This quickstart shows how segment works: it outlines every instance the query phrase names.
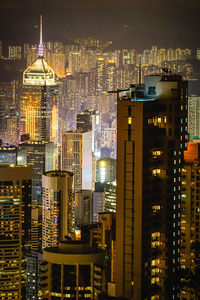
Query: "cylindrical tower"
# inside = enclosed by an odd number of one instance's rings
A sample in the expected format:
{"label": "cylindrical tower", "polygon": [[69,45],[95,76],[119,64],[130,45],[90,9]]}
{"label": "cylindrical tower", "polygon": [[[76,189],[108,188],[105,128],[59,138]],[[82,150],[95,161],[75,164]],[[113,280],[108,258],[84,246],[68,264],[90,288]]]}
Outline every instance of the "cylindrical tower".
{"label": "cylindrical tower", "polygon": [[72,230],[73,219],[72,210],[72,192],[73,174],[69,172],[65,171],[52,171],[44,173],[42,177],[43,196],[42,207],[42,247],[44,248],[58,245],[59,241],[64,239]]}
{"label": "cylindrical tower", "polygon": [[43,254],[43,259],[44,261],[41,267],[41,290],[40,295],[41,299],[54,299],[55,295],[57,299],[97,299],[97,295],[105,290],[104,258],[105,254],[103,250],[92,248],[80,241],[62,241],[58,247],[53,247],[44,249]]}

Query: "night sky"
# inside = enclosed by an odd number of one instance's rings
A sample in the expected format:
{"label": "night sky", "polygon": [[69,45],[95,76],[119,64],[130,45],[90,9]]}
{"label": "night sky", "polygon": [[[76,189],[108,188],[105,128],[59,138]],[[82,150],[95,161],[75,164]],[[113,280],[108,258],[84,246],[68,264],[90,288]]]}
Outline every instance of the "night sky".
{"label": "night sky", "polygon": [[113,48],[134,48],[139,49],[149,47],[155,44],[166,47],[172,46],[173,47],[200,47],[199,19],[200,19],[200,0],[111,0],[34,0],[1,0],[0,9],[0,40],[6,40],[12,42],[33,42],[37,43],[38,37],[38,31],[36,27],[39,22],[39,15],[43,13],[44,19],[44,40],[56,40],[67,41],[74,38],[91,36],[114,41]]}

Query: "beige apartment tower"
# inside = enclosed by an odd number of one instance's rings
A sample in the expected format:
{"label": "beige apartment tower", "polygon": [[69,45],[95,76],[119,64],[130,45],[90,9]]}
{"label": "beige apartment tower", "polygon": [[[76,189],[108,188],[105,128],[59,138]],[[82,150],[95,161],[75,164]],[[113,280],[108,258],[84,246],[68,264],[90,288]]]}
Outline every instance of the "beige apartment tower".
{"label": "beige apartment tower", "polygon": [[51,171],[45,173],[42,177],[43,198],[42,205],[42,248],[57,246],[60,240],[62,240],[72,232],[73,217],[72,216],[72,194],[73,174],[69,172],[65,171]]}
{"label": "beige apartment tower", "polygon": [[146,299],[157,300],[168,300],[179,299],[180,293],[178,274],[180,266],[180,219],[181,213],[180,207],[181,199],[181,168],[183,164],[183,156],[187,143],[187,83],[179,76],[167,74],[156,76],[146,76],[144,85],[132,85],[129,90],[118,90],[117,117],[117,197],[116,220],[116,296],[123,296],[129,299],[140,300]]}

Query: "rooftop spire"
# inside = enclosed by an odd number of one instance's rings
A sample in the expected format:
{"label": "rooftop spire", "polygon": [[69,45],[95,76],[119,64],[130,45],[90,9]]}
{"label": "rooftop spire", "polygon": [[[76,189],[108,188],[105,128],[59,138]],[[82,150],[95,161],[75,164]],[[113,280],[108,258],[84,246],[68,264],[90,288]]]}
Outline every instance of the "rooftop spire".
{"label": "rooftop spire", "polygon": [[43,43],[42,38],[42,28],[43,30],[42,25],[42,15],[40,15],[40,45],[44,44]]}
{"label": "rooftop spire", "polygon": [[42,15],[40,15],[40,40],[38,48],[38,53],[39,57],[43,57],[44,48],[43,47],[43,37],[42,36],[43,32],[41,31],[43,31],[42,24]]}

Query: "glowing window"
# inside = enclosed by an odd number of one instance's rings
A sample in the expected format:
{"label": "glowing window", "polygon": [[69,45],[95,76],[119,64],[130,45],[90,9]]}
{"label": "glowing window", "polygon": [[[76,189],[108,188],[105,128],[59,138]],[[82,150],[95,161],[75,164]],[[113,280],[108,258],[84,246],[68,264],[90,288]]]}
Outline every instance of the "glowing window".
{"label": "glowing window", "polygon": [[102,168],[103,167],[105,166],[105,162],[103,161],[102,160],[100,164]]}
{"label": "glowing window", "polygon": [[161,169],[154,169],[152,172],[152,173],[155,177],[157,174],[161,174]]}

